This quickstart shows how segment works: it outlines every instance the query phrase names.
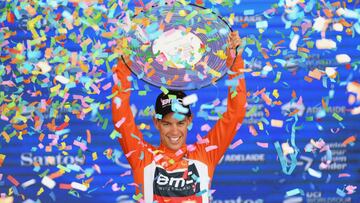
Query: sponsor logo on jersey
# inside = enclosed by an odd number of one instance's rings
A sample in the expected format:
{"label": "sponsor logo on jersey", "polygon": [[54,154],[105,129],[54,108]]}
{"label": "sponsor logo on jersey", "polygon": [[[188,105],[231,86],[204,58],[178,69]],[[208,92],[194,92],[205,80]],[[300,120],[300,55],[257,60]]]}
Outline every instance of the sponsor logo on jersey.
{"label": "sponsor logo on jersey", "polygon": [[200,191],[200,186],[197,180],[199,178],[199,174],[194,164],[189,165],[187,170],[171,172],[167,171],[161,167],[157,167],[155,170],[153,186],[154,188],[154,194],[158,196],[169,197],[184,197],[194,195]]}

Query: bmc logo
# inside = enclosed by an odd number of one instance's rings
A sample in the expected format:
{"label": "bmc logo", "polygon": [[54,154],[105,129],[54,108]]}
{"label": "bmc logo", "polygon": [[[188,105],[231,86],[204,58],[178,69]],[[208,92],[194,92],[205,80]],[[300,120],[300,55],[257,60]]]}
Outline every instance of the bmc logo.
{"label": "bmc logo", "polygon": [[[162,174],[161,173],[157,179],[156,183],[159,185],[163,186],[167,185],[172,186],[177,188],[182,187],[183,187],[186,185],[184,184],[189,185],[194,183],[193,179],[185,180],[184,178],[180,177],[181,178],[169,177]],[[191,177],[192,172],[189,172],[188,175],[189,176]]]}
{"label": "bmc logo", "polygon": [[194,164],[190,164],[187,169],[174,171],[167,171],[160,167],[156,167],[154,175],[154,183],[153,181],[154,194],[158,196],[167,196],[170,194],[175,197],[183,197],[195,195],[196,193],[200,192],[200,184],[196,182],[199,177],[199,174]]}

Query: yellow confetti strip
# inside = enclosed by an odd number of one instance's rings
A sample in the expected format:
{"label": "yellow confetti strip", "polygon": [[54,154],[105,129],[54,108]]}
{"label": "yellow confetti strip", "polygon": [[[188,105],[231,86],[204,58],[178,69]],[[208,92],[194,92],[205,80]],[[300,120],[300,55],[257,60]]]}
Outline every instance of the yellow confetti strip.
{"label": "yellow confetti strip", "polygon": [[206,36],[207,33],[205,29],[197,28],[195,32],[196,33],[205,34]]}
{"label": "yellow confetti strip", "polygon": [[209,71],[208,72],[216,77],[221,77],[221,73],[213,69],[209,69]]}
{"label": "yellow confetti strip", "polygon": [[42,19],[43,16],[39,15],[38,16],[27,22],[28,29],[30,30],[32,34],[34,39],[40,38],[39,37],[38,33],[37,33],[35,28],[35,24]]}
{"label": "yellow confetti strip", "polygon": [[180,16],[183,17],[187,15],[186,11],[184,10],[180,10],[179,13]]}
{"label": "yellow confetti strip", "polygon": [[260,130],[264,130],[264,127],[262,122],[261,121],[257,123],[258,126]]}
{"label": "yellow confetti strip", "polygon": [[4,154],[0,154],[0,167],[1,167],[6,157],[6,155]]}
{"label": "yellow confetti strip", "polygon": [[274,89],[272,94],[277,100],[279,97],[278,89]]}
{"label": "yellow confetti strip", "polygon": [[97,152],[93,152],[92,155],[93,162],[94,161],[98,159]]}
{"label": "yellow confetti strip", "polygon": [[228,59],[227,58],[227,56],[223,50],[218,50],[218,51],[213,54],[217,56],[222,60]]}
{"label": "yellow confetti strip", "polygon": [[44,191],[43,187],[41,187],[37,193],[37,196],[41,195]]}

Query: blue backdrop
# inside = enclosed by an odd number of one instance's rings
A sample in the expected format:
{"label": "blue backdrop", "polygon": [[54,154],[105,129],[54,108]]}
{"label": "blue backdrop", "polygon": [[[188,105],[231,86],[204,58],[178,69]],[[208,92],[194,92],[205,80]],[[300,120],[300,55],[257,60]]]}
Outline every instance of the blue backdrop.
{"label": "blue backdrop", "polygon": [[[359,112],[360,96],[359,78],[360,40],[360,10],[357,1],[269,1],[247,0],[239,1],[215,0],[203,3],[234,22],[233,28],[239,31],[245,45],[243,56],[249,72],[245,74],[248,92],[248,105],[246,117],[233,142],[242,144],[231,146],[217,167],[212,185],[214,203],[227,202],[360,202],[359,193],[354,188],[360,184],[359,146],[357,142],[360,120]],[[0,34],[0,110],[1,114],[0,127],[0,203],[13,197],[15,202],[135,202],[133,179],[126,160],[116,139],[112,123],[110,109],[112,77],[111,67],[116,63],[116,56],[110,51],[115,42],[123,33],[117,26],[117,18],[124,10],[139,7],[148,2],[110,1],[64,1],[49,0],[45,1],[0,1]],[[195,118],[188,139],[188,143],[196,142],[196,135],[206,136],[206,125],[213,126],[219,115],[226,107],[227,88],[224,77],[217,85],[186,93],[196,93],[199,99],[192,107]],[[159,137],[152,123],[151,111],[156,97],[161,91],[157,88],[136,79],[131,98],[133,112],[146,140],[155,145],[159,144]],[[315,41],[322,38],[332,40],[337,46],[331,49],[318,49]],[[297,152],[285,156],[278,153],[275,146],[285,144]],[[317,30],[321,20],[320,15],[330,23],[323,33]],[[42,182],[44,176],[51,176],[57,185],[50,189],[47,183]],[[70,186],[73,181],[87,186],[85,192]],[[285,164],[297,166],[289,174],[284,173]],[[341,54],[345,54],[352,60],[343,62],[336,59]],[[319,168],[326,160],[331,161],[326,168]],[[336,76],[329,75],[329,67],[335,70]],[[298,46],[295,50],[289,48],[292,41]],[[282,121],[282,127],[276,126],[273,121]],[[296,44],[293,39],[295,35],[300,37]],[[321,140],[326,144],[320,147]],[[336,26],[344,27],[340,31]]]}

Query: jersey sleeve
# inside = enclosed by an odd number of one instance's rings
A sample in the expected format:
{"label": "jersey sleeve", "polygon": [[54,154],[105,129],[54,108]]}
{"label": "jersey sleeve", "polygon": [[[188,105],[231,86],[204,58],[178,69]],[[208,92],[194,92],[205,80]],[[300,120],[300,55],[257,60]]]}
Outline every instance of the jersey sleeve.
{"label": "jersey sleeve", "polygon": [[[236,134],[238,125],[241,125],[246,113],[246,85],[243,73],[241,70],[243,70],[244,64],[243,60],[240,54],[236,58],[234,63],[230,69],[234,74],[229,74],[229,80],[237,80],[237,85],[233,87],[229,87],[228,91],[227,102],[227,110],[222,115],[215,125],[209,132],[205,138],[208,138],[209,142],[205,147],[205,153],[207,153],[208,160],[212,165],[216,165],[227,149],[231,143]],[[231,65],[231,62],[226,64]]]}
{"label": "jersey sleeve", "polygon": [[130,106],[130,97],[131,83],[128,79],[132,73],[120,59],[117,65],[113,68],[113,72],[116,76],[115,79],[115,83],[112,90],[112,94],[117,94],[113,97],[112,104],[112,117],[115,129],[122,135],[118,139],[123,151],[128,159],[129,163],[132,167],[136,167],[140,161],[139,157],[142,152],[141,143],[143,143],[143,136],[141,132],[136,125]]}

